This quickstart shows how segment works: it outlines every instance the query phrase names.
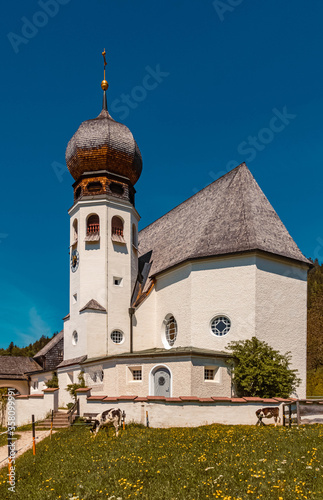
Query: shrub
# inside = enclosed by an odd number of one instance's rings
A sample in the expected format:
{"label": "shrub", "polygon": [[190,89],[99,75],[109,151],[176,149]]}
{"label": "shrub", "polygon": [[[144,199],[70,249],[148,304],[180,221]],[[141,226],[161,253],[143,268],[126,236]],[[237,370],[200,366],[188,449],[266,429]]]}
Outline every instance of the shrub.
{"label": "shrub", "polygon": [[278,397],[286,398],[294,391],[301,381],[297,375],[297,370],[290,369],[290,362],[291,358],[290,353],[282,355],[279,351],[275,350],[266,343],[257,339],[256,336],[249,340],[231,342],[226,348],[230,350],[234,356],[233,367],[233,381],[238,396],[261,397],[265,398]]}

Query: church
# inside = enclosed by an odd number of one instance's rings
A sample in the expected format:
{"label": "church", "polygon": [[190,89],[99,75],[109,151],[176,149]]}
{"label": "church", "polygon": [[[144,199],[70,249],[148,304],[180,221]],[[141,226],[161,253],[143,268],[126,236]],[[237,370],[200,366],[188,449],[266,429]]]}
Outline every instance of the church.
{"label": "church", "polygon": [[[71,400],[65,386],[77,382],[81,371],[87,385],[95,396],[163,396],[170,398],[196,396],[200,398],[234,396],[230,363],[231,356],[226,347],[231,341],[248,339],[254,336],[283,353],[291,351],[293,368],[297,368],[302,381],[295,396],[306,398],[306,350],[307,272],[311,264],[302,254],[245,164],[241,164],[139,232],[140,217],[135,204],[135,185],[142,172],[142,155],[131,131],[124,125],[115,121],[109,114],[106,94],[108,84],[104,77],[102,110],[97,117],[83,122],[68,143],[66,151],[66,163],[73,180],[73,206],[69,209],[70,225],[70,277],[69,312],[64,319],[64,328],[57,341],[63,346],[61,359],[56,369],[59,382],[59,406],[64,406]],[[53,372],[40,369],[30,374],[32,394],[42,390]]]}

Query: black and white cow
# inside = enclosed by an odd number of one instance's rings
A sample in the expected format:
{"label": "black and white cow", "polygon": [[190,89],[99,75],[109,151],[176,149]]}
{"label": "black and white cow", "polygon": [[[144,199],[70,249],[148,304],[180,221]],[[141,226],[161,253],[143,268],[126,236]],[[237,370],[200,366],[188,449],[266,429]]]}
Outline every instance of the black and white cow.
{"label": "black and white cow", "polygon": [[264,418],[274,418],[275,426],[276,428],[277,422],[280,423],[279,411],[279,407],[267,407],[265,408],[261,408],[256,411],[256,415],[258,419],[256,425],[265,425],[263,421],[261,420]]}
{"label": "black and white cow", "polygon": [[123,413],[119,408],[112,408],[101,413],[97,415],[94,419],[93,425],[91,431],[92,435],[96,436],[100,428],[105,427],[111,424],[113,424],[115,428],[116,432],[116,436],[118,437],[119,428],[121,424]]}

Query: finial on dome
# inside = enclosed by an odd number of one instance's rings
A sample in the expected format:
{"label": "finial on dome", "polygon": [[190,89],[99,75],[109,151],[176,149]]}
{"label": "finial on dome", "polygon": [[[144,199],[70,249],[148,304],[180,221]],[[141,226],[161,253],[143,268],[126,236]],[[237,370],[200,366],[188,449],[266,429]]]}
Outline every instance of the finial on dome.
{"label": "finial on dome", "polygon": [[101,83],[101,87],[103,91],[103,103],[102,108],[103,110],[107,110],[107,106],[106,91],[108,88],[108,83],[106,80],[106,73],[105,68],[107,64],[106,59],[106,53],[105,48],[104,50],[102,53],[102,54],[104,61],[104,78],[102,82]]}

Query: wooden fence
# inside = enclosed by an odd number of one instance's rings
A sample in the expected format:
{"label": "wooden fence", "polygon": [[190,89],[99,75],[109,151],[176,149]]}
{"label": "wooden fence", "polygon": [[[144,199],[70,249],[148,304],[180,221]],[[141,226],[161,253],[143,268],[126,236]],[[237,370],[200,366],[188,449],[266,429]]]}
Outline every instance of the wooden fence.
{"label": "wooden fence", "polygon": [[310,400],[300,400],[283,404],[283,425],[290,427],[294,425],[306,424],[323,423],[323,400],[316,400],[312,399]]}

